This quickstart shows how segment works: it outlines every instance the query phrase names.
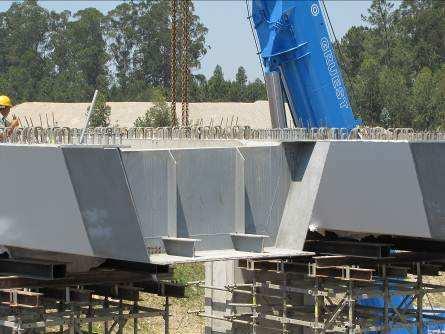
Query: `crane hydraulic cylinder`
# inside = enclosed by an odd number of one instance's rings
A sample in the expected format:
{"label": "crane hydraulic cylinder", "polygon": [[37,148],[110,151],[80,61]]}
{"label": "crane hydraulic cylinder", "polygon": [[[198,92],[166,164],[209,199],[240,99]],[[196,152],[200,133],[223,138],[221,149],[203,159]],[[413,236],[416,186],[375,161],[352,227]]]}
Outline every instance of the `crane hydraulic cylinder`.
{"label": "crane hydraulic cylinder", "polygon": [[252,0],[252,19],[257,35],[260,47],[260,53],[266,73],[278,72],[280,76],[295,125],[308,128],[315,127],[345,128],[350,130],[360,124],[360,120],[355,118],[352,111],[340,68],[337,61],[319,2],[312,0]]}

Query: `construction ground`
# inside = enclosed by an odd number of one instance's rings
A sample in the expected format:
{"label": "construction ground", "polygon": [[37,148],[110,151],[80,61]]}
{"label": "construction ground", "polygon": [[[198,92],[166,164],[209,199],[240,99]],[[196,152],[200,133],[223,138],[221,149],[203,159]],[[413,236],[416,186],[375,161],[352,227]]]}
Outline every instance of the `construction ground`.
{"label": "construction ground", "polygon": [[[385,19],[385,40],[380,43],[381,17],[395,5],[379,0],[371,5],[366,28],[346,36],[364,40],[363,49],[371,44],[372,53],[363,53],[363,61],[352,81],[336,59],[336,49],[342,53],[324,1],[246,1],[246,12],[261,67],[268,101],[249,103],[190,103],[191,72],[207,51],[192,52],[193,41],[205,27],[197,24],[191,0],[172,0],[168,2],[126,2],[109,13],[111,19],[92,27],[125,27],[102,37],[103,53],[119,54],[122,62],[100,56],[98,43],[82,52],[82,41],[70,52],[59,50],[58,45],[71,45],[55,32],[41,34],[49,41],[31,44],[45,59],[54,53],[57,57],[39,70],[48,69],[52,78],[82,78],[75,73],[65,77],[66,70],[88,69],[85,84],[108,87],[101,74],[118,79],[103,96],[143,96],[132,91],[151,82],[170,90],[165,102],[109,102],[110,113],[96,114],[106,109],[97,86],[90,103],[26,102],[13,107],[10,97],[1,95],[0,162],[0,334],[94,334],[161,333],[170,334],[323,334],[328,333],[445,334],[445,133],[442,126],[442,94],[438,90],[421,97],[416,93],[444,83],[433,75],[434,63],[419,66],[419,74],[395,66],[392,54],[413,54],[408,62],[410,67],[432,51],[434,42],[416,50],[422,39],[407,43],[426,19],[403,25],[403,16],[410,17],[410,1],[403,2],[395,31],[407,47],[406,52],[392,50]],[[226,99],[217,97],[224,86],[205,79],[198,87],[213,93],[199,101],[252,101],[257,94],[235,94],[251,85],[240,67]],[[170,31],[170,48],[160,47],[162,59],[150,61],[158,48],[138,43],[157,39],[156,17],[149,11],[159,3],[165,25]],[[20,53],[23,47],[7,50],[4,64],[15,58],[1,84],[12,74],[29,71],[16,68],[37,51]],[[14,32],[14,26],[28,26],[19,13],[8,19],[7,11],[1,23],[12,31],[3,46],[28,33]],[[75,59],[94,50],[94,65],[76,67],[59,60],[59,53]],[[84,14],[64,12],[47,26],[74,26]],[[30,82],[27,89],[56,87],[63,82]],[[350,100],[342,72],[353,87],[364,91]],[[145,69],[162,66],[162,81]],[[22,96],[17,90],[16,100],[42,96],[42,92]],[[365,97],[373,103],[353,107]],[[432,77],[428,85],[422,83],[424,73]],[[219,72],[223,82],[222,67],[214,71],[215,82]],[[22,4],[10,5],[14,14]],[[390,104],[385,91],[393,92]],[[140,13],[151,21],[136,19]],[[416,123],[426,116],[428,123]],[[399,126],[429,129],[421,131]],[[431,11],[426,20],[434,22]],[[35,0],[23,4],[37,6]]]}
{"label": "construction ground", "polygon": [[[269,106],[267,101],[259,101],[254,103],[239,103],[233,102],[211,103],[190,103],[190,122],[193,124],[202,122],[202,125],[220,125],[225,127],[238,125],[249,126],[253,128],[266,128],[270,127],[270,119]],[[26,102],[13,107],[12,112],[22,120],[26,118],[33,121],[34,126],[40,126],[40,117],[42,120],[42,125],[46,126],[46,118],[52,125],[53,115],[58,126],[64,127],[79,128],[83,127],[87,108],[90,103],[61,103],[39,102]],[[110,102],[106,104],[111,107],[110,126],[129,127],[133,126],[136,119],[144,114],[154,104],[150,102]],[[180,108],[180,103],[177,103],[177,110],[179,118]]]}

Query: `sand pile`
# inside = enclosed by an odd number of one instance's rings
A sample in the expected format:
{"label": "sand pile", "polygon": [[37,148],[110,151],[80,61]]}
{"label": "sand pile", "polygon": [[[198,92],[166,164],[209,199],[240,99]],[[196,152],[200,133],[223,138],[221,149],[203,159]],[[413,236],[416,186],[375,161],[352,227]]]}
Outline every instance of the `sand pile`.
{"label": "sand pile", "polygon": [[[219,125],[222,121],[223,125],[237,124],[243,126],[250,126],[254,128],[268,128],[271,126],[268,105],[268,101],[260,101],[253,103],[190,103],[190,118],[192,122],[202,120],[204,125],[208,125],[213,121],[213,125]],[[35,127],[40,125],[40,117],[44,126],[46,126],[47,118],[51,126],[53,116],[58,126],[77,127],[83,127],[88,103],[60,103],[38,102],[28,102],[17,105],[12,109],[12,113],[18,116],[26,127],[25,115],[29,122],[31,118]],[[146,110],[153,105],[149,102],[109,102],[108,104],[111,108],[111,125],[118,125],[122,127],[132,127],[136,118],[144,114]],[[180,119],[181,105],[177,104],[178,119]]]}

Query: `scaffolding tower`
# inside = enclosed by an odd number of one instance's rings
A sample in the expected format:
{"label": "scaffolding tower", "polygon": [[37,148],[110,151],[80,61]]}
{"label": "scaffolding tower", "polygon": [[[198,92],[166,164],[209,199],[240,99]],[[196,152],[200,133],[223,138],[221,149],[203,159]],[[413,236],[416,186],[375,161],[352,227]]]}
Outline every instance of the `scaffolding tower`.
{"label": "scaffolding tower", "polygon": [[[133,333],[138,333],[139,321],[154,317],[163,317],[165,333],[169,333],[170,297],[183,298],[185,294],[185,285],[171,283],[171,272],[169,266],[160,266],[110,261],[88,272],[76,273],[65,273],[62,264],[56,265],[33,260],[20,261],[8,259],[0,259],[2,274],[14,272],[14,276],[0,276],[0,328],[2,333],[41,333],[49,331],[63,333],[91,333],[99,331],[106,334],[115,333],[122,334],[125,326],[131,322]],[[163,309],[141,305],[141,293],[149,293],[164,297],[165,301]]]}
{"label": "scaffolding tower", "polygon": [[[429,301],[428,295],[445,292],[445,284],[431,284],[425,282],[425,276],[439,276],[441,271],[445,270],[443,254],[435,252],[393,251],[391,245],[385,244],[333,241],[318,241],[306,248],[317,251],[317,255],[269,260],[238,260],[237,267],[243,278],[242,282],[225,286],[215,286],[203,285],[204,289],[224,291],[228,294],[225,312],[200,312],[199,315],[207,319],[232,323],[232,333],[308,333],[354,333],[374,332],[388,333],[396,329],[404,329],[408,333],[425,333],[445,323],[444,310],[434,308],[431,304],[425,308],[425,301]],[[331,253],[350,253],[345,256]]]}

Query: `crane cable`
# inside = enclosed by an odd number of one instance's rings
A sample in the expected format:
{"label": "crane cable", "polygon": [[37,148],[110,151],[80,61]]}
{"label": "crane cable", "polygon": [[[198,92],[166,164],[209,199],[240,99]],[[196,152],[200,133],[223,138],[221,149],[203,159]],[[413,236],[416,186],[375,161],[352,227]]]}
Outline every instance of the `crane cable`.
{"label": "crane cable", "polygon": [[343,63],[346,59],[342,51],[342,48],[340,43],[337,37],[330,18],[325,2],[325,0],[321,0],[321,2],[323,6],[324,12],[328,21],[331,33],[337,46],[338,47],[333,50],[337,49],[341,60],[339,63],[340,68],[342,68],[344,73],[345,73],[347,81],[349,82],[349,88],[353,96],[354,96],[353,83],[351,79],[345,64]]}
{"label": "crane cable", "polygon": [[178,0],[171,0],[171,49],[170,47],[171,57],[170,71],[171,77],[170,83],[171,93],[171,112],[172,122],[174,126],[178,125],[176,110],[176,92],[177,70],[177,19],[177,12]]}
{"label": "crane cable", "polygon": [[173,125],[177,127],[178,121],[176,112],[177,92],[177,65],[178,43],[177,32],[179,18],[181,22],[181,49],[179,63],[180,61],[180,75],[182,112],[181,121],[181,125],[185,126],[189,125],[189,89],[190,75],[189,56],[190,36],[191,8],[190,10],[191,0],[180,0],[179,5],[180,14],[178,18],[178,0],[171,0],[171,18],[172,22],[171,31],[171,57],[170,70],[171,78],[170,82],[171,96],[171,114]]}
{"label": "crane cable", "polygon": [[189,126],[189,83],[190,77],[189,56],[190,34],[189,28],[190,24],[190,0],[181,0],[180,4],[181,4],[182,41],[181,58],[181,87],[182,109],[182,126]]}
{"label": "crane cable", "polygon": [[250,0],[245,0],[247,15],[247,19],[248,19],[251,31],[254,41],[258,57],[261,68],[262,73],[264,81],[265,81],[265,74],[263,64],[261,57],[261,53],[259,48],[259,44],[257,40],[252,22],[252,17],[248,2]]}

